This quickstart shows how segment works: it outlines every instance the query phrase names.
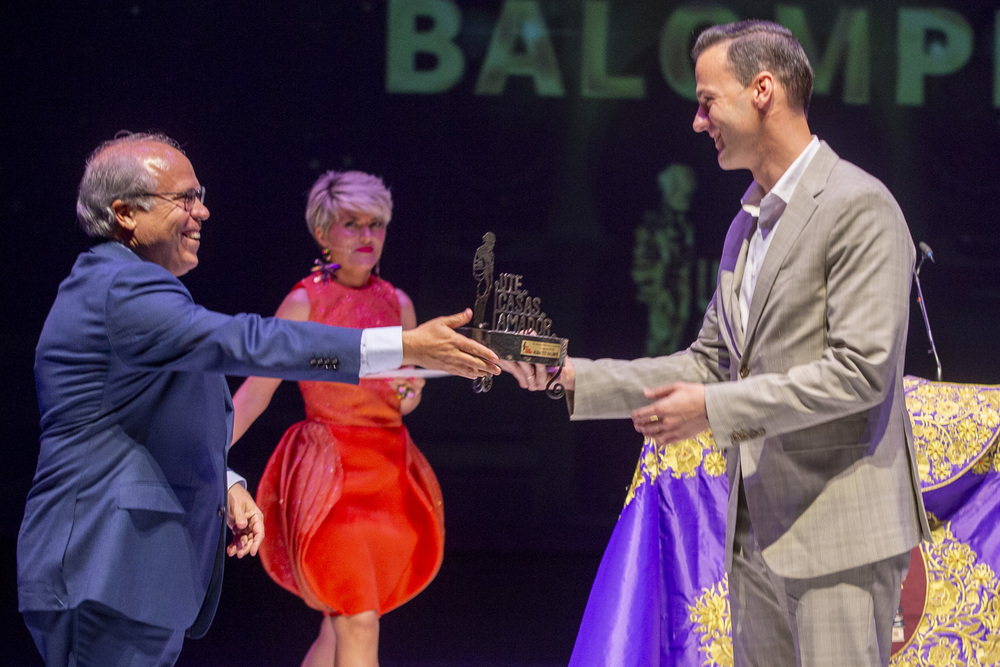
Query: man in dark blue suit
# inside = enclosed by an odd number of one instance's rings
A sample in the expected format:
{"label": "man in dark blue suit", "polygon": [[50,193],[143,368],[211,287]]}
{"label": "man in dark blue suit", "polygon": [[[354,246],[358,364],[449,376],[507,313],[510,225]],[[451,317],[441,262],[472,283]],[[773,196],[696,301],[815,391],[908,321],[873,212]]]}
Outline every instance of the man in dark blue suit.
{"label": "man in dark blue suit", "polygon": [[[173,665],[185,638],[203,636],[218,606],[225,549],[232,556],[255,555],[263,537],[263,517],[239,477],[225,467],[234,416],[225,375],[251,375],[357,383],[359,375],[413,364],[472,378],[498,372],[496,354],[452,330],[468,321],[472,311],[433,320],[404,333],[397,327],[361,331],[247,315],[228,316],[200,308],[178,278],[197,266],[201,227],[210,214],[204,203],[205,191],[177,143],[164,135],[126,134],[99,146],[88,161],[76,204],[79,222],[87,234],[103,241],[79,256],[69,277],[62,282],[36,348],[35,374],[41,419],[40,454],[18,541],[18,605],[41,653],[48,665]],[[225,531],[227,522],[235,535],[227,549]]]}

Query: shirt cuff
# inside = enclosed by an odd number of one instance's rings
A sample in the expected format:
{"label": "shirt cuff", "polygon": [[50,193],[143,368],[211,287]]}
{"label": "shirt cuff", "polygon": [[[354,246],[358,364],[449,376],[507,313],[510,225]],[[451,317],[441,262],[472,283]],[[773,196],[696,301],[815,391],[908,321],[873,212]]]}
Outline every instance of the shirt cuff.
{"label": "shirt cuff", "polygon": [[247,488],[246,480],[240,475],[231,469],[227,469],[227,490],[235,484],[239,483],[245,488]]}
{"label": "shirt cuff", "polygon": [[361,339],[360,364],[359,376],[397,369],[402,365],[403,358],[402,341],[402,327],[398,326],[388,327],[367,328],[362,331]]}

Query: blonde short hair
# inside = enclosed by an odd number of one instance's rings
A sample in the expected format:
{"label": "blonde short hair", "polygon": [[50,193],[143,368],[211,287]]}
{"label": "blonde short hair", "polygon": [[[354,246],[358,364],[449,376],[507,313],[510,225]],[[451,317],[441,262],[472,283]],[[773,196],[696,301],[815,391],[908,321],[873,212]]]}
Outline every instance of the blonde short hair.
{"label": "blonde short hair", "polygon": [[391,218],[393,205],[391,195],[381,178],[359,171],[340,171],[330,170],[320,176],[311,188],[308,198],[305,217],[310,232],[316,239],[318,230],[321,236],[325,236],[332,224],[342,216],[354,214],[370,214],[388,224]]}

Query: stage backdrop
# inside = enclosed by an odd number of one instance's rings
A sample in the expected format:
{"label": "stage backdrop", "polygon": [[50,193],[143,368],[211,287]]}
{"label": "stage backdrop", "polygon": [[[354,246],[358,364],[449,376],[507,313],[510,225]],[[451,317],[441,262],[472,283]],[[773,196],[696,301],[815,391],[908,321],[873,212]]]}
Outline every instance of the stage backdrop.
{"label": "stage backdrop", "polygon": [[[40,1],[6,3],[0,10],[1,125],[0,214],[7,239],[0,246],[5,314],[0,325],[0,375],[4,378],[0,424],[10,462],[0,490],[0,534],[10,559],[37,453],[38,430],[32,371],[33,347],[58,284],[88,241],[74,225],[75,192],[88,152],[120,129],[163,131],[181,140],[206,190],[211,218],[204,227],[200,266],[184,279],[199,303],[224,312],[272,312],[317,255],[302,220],[306,193],[317,175],[330,168],[356,168],[384,176],[396,200],[381,273],[411,295],[421,320],[473,305],[472,258],[484,232],[496,232],[496,270],[520,274],[574,355],[631,357],[673,350],[691,340],[714,285],[715,260],[750,175],[719,171],[710,138],[692,133],[694,73],[687,53],[696,30],[709,23],[755,17],[781,21],[800,38],[816,68],[810,126],[842,156],[881,178],[897,196],[916,241],[925,241],[935,253],[920,274],[945,380],[991,384],[1000,381],[995,343],[1000,316],[997,282],[1000,144],[1000,9],[976,0],[836,2],[522,0],[459,2],[452,0],[229,2],[218,0],[69,2]],[[627,423],[568,424],[564,404],[519,391],[511,379],[500,377],[489,394],[475,396],[462,379],[431,379],[420,408],[407,421],[438,474],[446,497],[449,548],[601,552],[618,514],[642,444]],[[302,411],[294,388],[284,386],[271,409],[233,452],[232,461],[255,483],[274,442]],[[906,372],[932,379],[936,367],[914,297]]]}

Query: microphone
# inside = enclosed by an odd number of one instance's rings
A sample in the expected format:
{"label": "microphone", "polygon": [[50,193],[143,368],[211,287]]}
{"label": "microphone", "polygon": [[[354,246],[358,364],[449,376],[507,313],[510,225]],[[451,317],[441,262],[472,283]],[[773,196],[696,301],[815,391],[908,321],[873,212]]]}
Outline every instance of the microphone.
{"label": "microphone", "polygon": [[925,260],[929,259],[934,262],[933,252],[929,245],[922,241],[921,240],[918,244],[921,256],[916,268],[916,275],[919,276],[920,269],[921,269]]}
{"label": "microphone", "polygon": [[926,310],[919,277],[919,273],[925,259],[929,259],[934,262],[932,249],[924,242],[920,240],[918,247],[921,253],[921,258],[914,272],[914,280],[917,288],[918,298],[918,303],[920,307],[929,341],[930,347],[928,353],[933,355],[936,365],[936,378],[938,382],[942,381],[942,368],[935,346]]}
{"label": "microphone", "polygon": [[934,262],[933,251],[925,242],[921,241],[918,244],[919,249],[924,257]]}

